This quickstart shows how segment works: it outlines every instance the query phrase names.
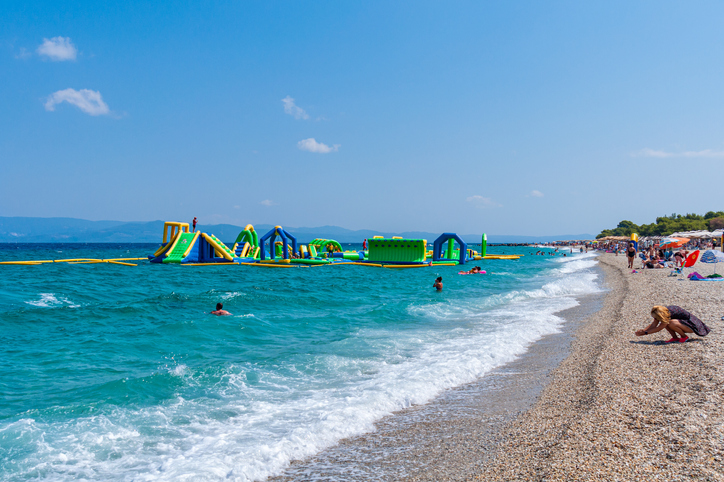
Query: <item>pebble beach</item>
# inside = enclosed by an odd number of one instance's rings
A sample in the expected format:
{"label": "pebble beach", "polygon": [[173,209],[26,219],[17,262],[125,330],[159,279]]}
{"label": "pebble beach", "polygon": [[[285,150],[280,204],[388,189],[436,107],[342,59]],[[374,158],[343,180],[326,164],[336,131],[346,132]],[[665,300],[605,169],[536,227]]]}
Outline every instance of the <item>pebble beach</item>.
{"label": "pebble beach", "polygon": [[[495,459],[483,469],[477,480],[519,480],[542,481],[586,480],[615,481],[644,480],[724,481],[724,417],[721,411],[724,394],[724,378],[721,367],[724,360],[722,326],[724,282],[692,282],[682,276],[672,277],[669,269],[647,270],[634,273],[626,269],[626,257],[606,254],[598,257],[610,291],[601,310],[586,321],[577,333],[570,356],[563,361],[535,406],[506,427],[503,442],[498,448]],[[652,305],[680,305],[700,318],[713,330],[705,339],[693,336],[685,343],[665,344],[666,331],[643,337],[634,337],[634,330],[648,326]],[[705,276],[714,272],[713,265],[697,264],[694,269]]]}

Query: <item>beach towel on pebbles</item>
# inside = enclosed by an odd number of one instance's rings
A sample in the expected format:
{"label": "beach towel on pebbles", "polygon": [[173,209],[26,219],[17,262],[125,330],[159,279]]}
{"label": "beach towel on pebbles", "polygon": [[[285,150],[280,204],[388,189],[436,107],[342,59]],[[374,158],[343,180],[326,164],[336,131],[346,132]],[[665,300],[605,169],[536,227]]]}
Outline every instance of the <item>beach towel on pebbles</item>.
{"label": "beach towel on pebbles", "polygon": [[696,281],[724,281],[724,278],[720,277],[704,277],[697,272],[693,272],[688,275],[689,280]]}

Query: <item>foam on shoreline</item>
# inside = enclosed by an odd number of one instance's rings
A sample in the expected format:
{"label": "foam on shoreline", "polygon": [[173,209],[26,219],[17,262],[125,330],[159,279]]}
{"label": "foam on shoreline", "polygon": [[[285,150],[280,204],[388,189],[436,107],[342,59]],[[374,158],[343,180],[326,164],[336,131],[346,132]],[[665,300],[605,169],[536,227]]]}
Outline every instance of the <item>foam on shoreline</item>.
{"label": "foam on shoreline", "polygon": [[[300,480],[457,480],[473,478],[495,455],[504,427],[518,415],[532,406],[544,387],[552,370],[568,355],[572,336],[581,321],[601,308],[604,297],[603,289],[592,289],[590,284],[601,272],[590,272],[585,275],[586,279],[563,280],[564,290],[558,282],[547,285],[536,293],[527,293],[522,303],[540,304],[543,311],[559,320],[561,329],[539,338],[509,362],[475,381],[445,391],[429,403],[404,409],[376,423],[374,432],[343,440],[309,459],[295,462],[280,476],[268,480],[275,481]],[[564,261],[561,271],[571,273],[591,268],[596,262],[591,258]],[[563,294],[576,297],[556,307],[548,306],[550,297]],[[535,316],[532,308],[527,306],[520,316]],[[582,289],[578,290],[569,283],[583,282]]]}
{"label": "foam on shoreline", "polygon": [[[399,412],[377,423],[377,432],[346,440],[306,461],[294,463],[284,475],[271,480],[464,480],[499,481],[522,480],[558,481],[577,480],[724,480],[724,416],[720,413],[724,392],[724,377],[720,368],[724,362],[723,286],[717,283],[698,283],[668,276],[669,269],[630,274],[623,256],[604,255],[599,258],[609,292],[603,297],[582,297],[580,307],[557,315],[567,317],[566,332],[543,337],[524,357],[473,383],[447,391],[428,404]],[[699,315],[713,330],[706,338],[682,344],[666,345],[662,333],[639,339],[632,333],[650,322],[649,311],[653,304],[677,304]],[[699,265],[696,270],[706,275],[713,268]]]}

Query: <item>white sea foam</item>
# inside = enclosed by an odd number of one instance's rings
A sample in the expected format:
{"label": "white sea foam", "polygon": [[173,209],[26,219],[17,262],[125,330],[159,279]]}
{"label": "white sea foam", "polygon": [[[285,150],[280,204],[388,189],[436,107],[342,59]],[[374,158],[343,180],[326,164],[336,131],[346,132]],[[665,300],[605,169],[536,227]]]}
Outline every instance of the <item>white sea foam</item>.
{"label": "white sea foam", "polygon": [[220,298],[225,301],[231,300],[238,297],[243,297],[248,296],[248,294],[243,292],[227,292],[220,295]]}
{"label": "white sea foam", "polygon": [[187,366],[183,364],[179,364],[168,369],[169,373],[176,376],[182,377],[188,374],[189,370]]}
{"label": "white sea foam", "polygon": [[67,298],[63,297],[58,297],[53,293],[40,293],[40,300],[26,301],[25,303],[33,306],[40,307],[52,307],[67,306],[72,308],[76,308],[81,305],[76,304]]}
{"label": "white sea foam", "polygon": [[[425,303],[409,308],[409,315],[452,324],[448,330],[406,331],[391,333],[375,327],[361,329],[358,335],[388,355],[383,358],[321,355],[305,367],[291,365],[262,370],[250,365],[230,366],[218,384],[210,389],[215,395],[188,400],[179,398],[165,404],[142,408],[118,408],[111,413],[74,419],[57,428],[42,422],[25,418],[0,429],[0,437],[23,437],[34,450],[24,476],[42,479],[143,480],[259,480],[282,471],[292,460],[307,457],[344,438],[372,430],[375,421],[397,410],[428,401],[445,389],[472,381],[523,354],[532,343],[561,329],[563,321],[556,313],[577,305],[576,297],[597,291],[594,256],[581,255],[560,261],[542,287],[459,304]],[[169,370],[173,376],[194,377],[193,369],[180,364]],[[248,382],[252,373],[258,382]]]}

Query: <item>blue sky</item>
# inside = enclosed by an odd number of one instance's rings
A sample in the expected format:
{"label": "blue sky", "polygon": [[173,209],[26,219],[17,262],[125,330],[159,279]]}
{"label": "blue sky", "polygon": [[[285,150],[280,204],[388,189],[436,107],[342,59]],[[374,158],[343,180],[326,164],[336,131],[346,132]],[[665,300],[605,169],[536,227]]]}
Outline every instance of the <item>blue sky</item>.
{"label": "blue sky", "polygon": [[268,223],[292,226],[338,225],[352,229],[545,235],[599,232],[625,218],[644,224],[663,214],[720,210],[724,154],[724,3],[718,2],[207,2],[41,2],[4,0],[0,8],[0,216],[66,216],[97,220],[189,220],[196,215],[202,223]]}

